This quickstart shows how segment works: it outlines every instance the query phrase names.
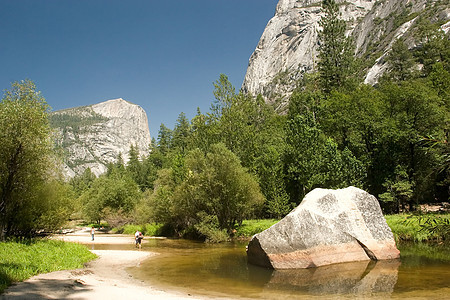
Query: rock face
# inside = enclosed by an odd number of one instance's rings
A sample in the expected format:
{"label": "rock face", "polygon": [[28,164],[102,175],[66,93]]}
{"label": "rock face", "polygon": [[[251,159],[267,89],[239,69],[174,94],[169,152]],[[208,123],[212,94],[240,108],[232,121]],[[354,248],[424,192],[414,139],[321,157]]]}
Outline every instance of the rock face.
{"label": "rock face", "polygon": [[[275,15],[268,23],[254,52],[250,57],[247,72],[241,90],[257,95],[262,94],[269,103],[281,99],[281,105],[296,87],[298,81],[304,73],[314,71],[316,65],[318,41],[319,21],[323,14],[321,10],[321,0],[280,0],[276,8]],[[356,44],[356,54],[366,60],[372,60],[376,62],[369,68],[365,81],[370,84],[374,84],[386,68],[384,58],[391,48],[394,41],[401,37],[405,38],[410,49],[418,45],[414,38],[419,14],[433,22],[445,23],[441,27],[445,32],[449,30],[450,9],[447,1],[426,0],[338,0],[342,16],[348,23],[348,35],[352,35]]]}
{"label": "rock face", "polygon": [[147,155],[151,141],[147,116],[144,110],[139,106],[119,98],[88,106],[67,109],[51,113],[51,124],[56,130],[56,142],[64,151],[64,172],[67,177],[72,177],[83,172],[88,167],[98,176],[106,171],[106,165],[111,162],[116,162],[120,153],[125,163],[128,161],[128,154],[131,145],[138,147],[141,155]]}
{"label": "rock face", "polygon": [[266,267],[277,269],[306,268],[328,265],[338,263],[356,261],[394,259],[399,258],[399,252],[395,244],[392,233],[384,218],[377,200],[375,197],[360,189],[353,187],[338,190],[316,189],[307,194],[300,205],[279,222],[268,229],[254,236],[248,245],[247,256],[250,263]]}

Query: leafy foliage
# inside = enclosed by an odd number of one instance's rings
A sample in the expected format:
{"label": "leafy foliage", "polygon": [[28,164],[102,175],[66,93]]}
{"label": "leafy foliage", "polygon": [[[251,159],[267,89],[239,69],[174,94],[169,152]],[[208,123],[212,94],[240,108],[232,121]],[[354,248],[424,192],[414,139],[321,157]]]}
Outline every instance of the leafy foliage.
{"label": "leafy foliage", "polygon": [[[29,81],[13,82],[11,90],[6,90],[0,106],[0,240],[5,235],[30,235],[39,230],[62,225],[65,221],[70,209],[60,197],[64,198],[69,201],[70,194],[68,188],[54,180],[56,172],[56,160],[51,141],[51,131],[48,119],[48,106],[33,82]],[[55,190],[49,187],[54,184]]]}
{"label": "leafy foliage", "polygon": [[92,186],[81,195],[81,201],[83,204],[83,210],[85,218],[90,221],[100,223],[101,219],[109,218],[114,221],[115,224],[110,224],[116,226],[123,222],[126,223],[130,213],[132,212],[140,196],[139,186],[124,172],[120,172],[120,168],[111,170],[109,175],[101,176],[92,183]]}
{"label": "leafy foliage", "polygon": [[219,234],[223,229],[229,235],[236,224],[241,222],[261,206],[263,202],[263,197],[259,191],[259,187],[254,178],[246,172],[235,155],[222,144],[211,145],[210,151],[205,154],[198,149],[190,151],[186,157],[184,167],[185,173],[180,176],[173,168],[160,171],[155,190],[150,200],[154,216],[157,221],[170,224],[175,231],[180,233],[193,228],[207,239],[218,241],[223,234]]}

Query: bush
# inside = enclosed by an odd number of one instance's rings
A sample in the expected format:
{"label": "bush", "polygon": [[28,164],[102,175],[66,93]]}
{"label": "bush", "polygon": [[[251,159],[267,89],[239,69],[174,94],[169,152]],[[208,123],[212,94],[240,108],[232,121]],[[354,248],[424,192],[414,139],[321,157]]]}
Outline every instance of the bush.
{"label": "bush", "polygon": [[148,224],[143,225],[143,229],[142,231],[144,235],[151,236],[160,236],[162,235],[162,231],[163,225],[161,224],[152,223],[148,223]]}
{"label": "bush", "polygon": [[199,223],[194,226],[198,233],[204,237],[206,242],[211,243],[217,243],[224,242],[229,240],[229,236],[226,230],[219,228],[219,223],[216,216],[211,216],[204,213],[200,213],[199,216],[201,220]]}
{"label": "bush", "polygon": [[123,228],[122,233],[125,234],[130,234],[134,235],[136,231],[140,231],[144,234],[142,231],[142,226],[140,225],[127,224],[122,227]]}
{"label": "bush", "polygon": [[82,223],[81,226],[85,226],[90,228],[93,227],[97,229],[102,228],[107,228],[111,226],[108,223],[102,222],[100,224],[96,223]]}

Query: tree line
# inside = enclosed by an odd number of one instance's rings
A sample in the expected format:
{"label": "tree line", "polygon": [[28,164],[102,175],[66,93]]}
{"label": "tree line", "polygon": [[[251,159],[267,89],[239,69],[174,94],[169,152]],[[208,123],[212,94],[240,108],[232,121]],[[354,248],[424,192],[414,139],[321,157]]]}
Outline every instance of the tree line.
{"label": "tree line", "polygon": [[[195,117],[190,120],[181,112],[172,130],[161,124],[157,139],[152,141],[151,150],[145,157],[139,157],[137,146],[131,145],[127,164],[119,157],[115,163],[110,163],[107,172],[96,178],[89,169],[66,184],[48,167],[58,160],[53,154],[49,140],[48,107],[31,82],[14,83],[12,90],[6,93],[1,103],[0,116],[1,160],[0,207],[2,234],[18,233],[56,225],[71,216],[94,222],[105,220],[112,226],[134,223],[156,222],[164,225],[163,231],[167,234],[219,241],[233,235],[236,227],[246,218],[281,218],[300,202],[307,193],[316,187],[341,188],[351,185],[364,189],[376,196],[387,213],[415,209],[419,204],[445,201],[449,199],[450,166],[448,138],[450,114],[449,87],[450,78],[449,57],[449,39],[438,27],[423,20],[418,33],[418,47],[409,50],[401,38],[396,41],[386,58],[389,68],[375,87],[361,83],[364,64],[355,57],[352,39],[345,36],[346,24],[339,17],[338,5],[333,1],[328,0],[321,2],[325,15],[321,21],[319,57],[317,72],[304,75],[290,98],[286,113],[281,113],[261,97],[237,92],[223,73],[214,83],[214,100],[209,111],[204,113],[198,109]],[[16,129],[10,125],[18,122],[27,127]],[[33,122],[21,122],[34,114]]]}

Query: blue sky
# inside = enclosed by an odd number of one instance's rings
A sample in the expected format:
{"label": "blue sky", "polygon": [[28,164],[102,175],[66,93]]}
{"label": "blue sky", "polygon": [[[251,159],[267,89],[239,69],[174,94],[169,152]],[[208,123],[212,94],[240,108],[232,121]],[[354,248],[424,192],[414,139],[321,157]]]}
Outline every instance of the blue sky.
{"label": "blue sky", "polygon": [[0,0],[0,90],[9,89],[11,82],[26,79],[33,80],[53,110],[98,103],[109,99],[122,98],[142,106],[148,114],[151,135],[156,138],[161,122],[172,129],[180,112],[184,112],[190,120],[195,114],[198,106],[203,112],[207,112],[213,99],[213,83],[221,73],[226,74],[237,90],[241,87],[249,60],[267,23],[274,14],[278,0],[145,0],[135,1],[113,0]]}

